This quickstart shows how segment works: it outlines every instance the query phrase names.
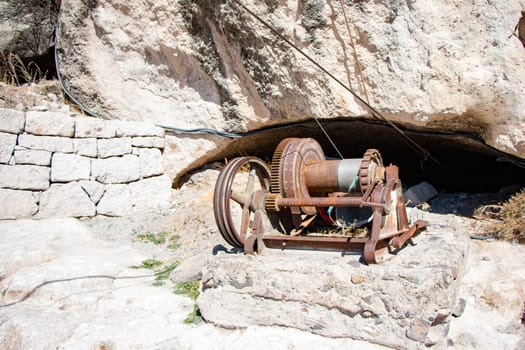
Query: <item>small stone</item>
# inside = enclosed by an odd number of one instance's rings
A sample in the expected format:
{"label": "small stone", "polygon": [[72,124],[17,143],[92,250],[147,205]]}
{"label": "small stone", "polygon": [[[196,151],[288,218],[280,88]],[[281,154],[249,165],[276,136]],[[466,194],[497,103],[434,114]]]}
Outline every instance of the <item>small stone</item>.
{"label": "small stone", "polygon": [[450,310],[446,308],[444,308],[437,310],[437,311],[432,322],[432,326],[434,326],[443,323],[451,313],[451,311]]}
{"label": "small stone", "polygon": [[317,323],[313,325],[309,328],[313,331],[319,331],[323,329],[324,327],[320,324]]}
{"label": "small stone", "polygon": [[33,109],[31,110],[35,111],[44,112],[49,110],[49,106],[46,104],[39,104],[41,105],[37,105],[31,108]]}
{"label": "small stone", "polygon": [[400,319],[402,320],[398,320],[397,323],[398,324],[400,328],[406,328],[409,324],[407,320],[405,319]]}
{"label": "small stone", "polygon": [[488,256],[484,256],[480,259],[483,261],[490,261],[490,258]]}
{"label": "small stone", "polygon": [[373,313],[371,311],[367,310],[366,310],[362,312],[361,315],[364,318],[369,318],[373,316]]}
{"label": "small stone", "polygon": [[75,123],[74,119],[63,113],[30,111],[26,115],[25,131],[30,134],[39,135],[57,136],[72,137],[74,134]]}
{"label": "small stone", "polygon": [[428,332],[429,332],[431,325],[429,322],[423,319],[415,319],[411,324],[409,328],[408,330],[407,328],[406,334],[407,338],[423,343],[426,341]]}
{"label": "small stone", "polygon": [[23,132],[25,121],[25,117],[23,112],[4,108],[0,108],[0,132],[5,132],[14,134],[18,134]]}
{"label": "small stone", "polygon": [[463,313],[466,306],[466,299],[462,298],[459,298],[456,304],[452,310],[451,314],[455,317],[460,317]]}
{"label": "small stone", "polygon": [[363,276],[359,275],[352,275],[351,280],[352,283],[355,284],[359,284],[363,282],[365,281],[363,280],[365,280]]}
{"label": "small stone", "polygon": [[11,158],[14,149],[16,145],[17,137],[18,136],[14,134],[4,133],[0,132],[0,163],[7,164]]}
{"label": "small stone", "polygon": [[15,164],[26,164],[31,165],[50,166],[51,162],[51,158],[52,152],[41,150],[16,149],[14,153]]}

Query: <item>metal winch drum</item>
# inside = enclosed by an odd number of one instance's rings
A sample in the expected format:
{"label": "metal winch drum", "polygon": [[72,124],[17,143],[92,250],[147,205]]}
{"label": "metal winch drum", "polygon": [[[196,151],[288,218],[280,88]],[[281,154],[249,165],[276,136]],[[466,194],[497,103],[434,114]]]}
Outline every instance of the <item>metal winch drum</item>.
{"label": "metal winch drum", "polygon": [[265,247],[274,248],[293,248],[322,249],[363,252],[366,263],[381,263],[388,253],[401,249],[416,232],[426,226],[426,222],[419,220],[410,226],[405,207],[401,182],[398,176],[398,167],[393,165],[384,166],[380,153],[374,149],[367,150],[361,159],[327,160],[319,143],[312,138],[286,138],[280,142],[275,150],[270,167],[260,158],[247,156],[233,159],[222,169],[217,180],[214,193],[214,213],[217,225],[225,241],[234,247],[242,248],[245,253],[262,253]]}

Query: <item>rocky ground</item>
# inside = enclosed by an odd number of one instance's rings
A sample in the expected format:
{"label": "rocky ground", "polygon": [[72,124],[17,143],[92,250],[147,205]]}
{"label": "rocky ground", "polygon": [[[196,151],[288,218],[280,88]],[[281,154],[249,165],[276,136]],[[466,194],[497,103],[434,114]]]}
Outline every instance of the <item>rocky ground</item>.
{"label": "rocky ground", "polygon": [[[195,303],[190,297],[172,292],[181,283],[200,279],[200,270],[224,242],[216,230],[211,207],[212,190],[218,171],[212,167],[194,173],[177,192],[171,214],[161,218],[145,215],[132,218],[97,218],[90,220],[60,219],[0,221],[0,251],[0,349],[198,349],[202,348],[219,349],[264,348],[291,349],[320,348],[381,349],[386,347],[352,339],[318,335],[291,327],[251,325],[235,329],[225,329],[195,318],[188,325],[184,322],[194,309]],[[458,292],[458,300],[464,301],[464,310],[458,312],[459,317],[451,317],[448,333],[439,346],[454,349],[522,349],[525,341],[525,329],[520,323],[521,309],[525,296],[525,247],[508,243],[465,239],[468,245],[465,274]],[[452,236],[463,236],[480,231],[480,222],[455,214],[435,214],[417,211],[415,215],[432,217],[429,229],[440,229]],[[163,279],[153,270],[145,268],[151,259],[164,263],[159,269],[168,267],[177,260],[183,262],[171,272],[171,279]],[[460,201],[450,201],[450,194],[433,200],[431,207],[454,211],[454,206],[461,207]],[[166,232],[166,243],[155,244],[144,234]],[[418,245],[409,248],[412,255],[418,251]],[[402,253],[393,259],[404,259]]]}

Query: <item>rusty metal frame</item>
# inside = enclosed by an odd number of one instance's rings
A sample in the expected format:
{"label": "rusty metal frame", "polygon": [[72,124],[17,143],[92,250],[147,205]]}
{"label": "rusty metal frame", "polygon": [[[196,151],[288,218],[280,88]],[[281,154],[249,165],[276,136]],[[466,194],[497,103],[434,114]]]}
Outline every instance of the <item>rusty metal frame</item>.
{"label": "rusty metal frame", "polygon": [[[420,220],[410,225],[407,216],[398,168],[393,165],[377,170],[380,176],[369,182],[362,189],[362,197],[342,193],[324,197],[312,197],[307,193],[301,194],[304,179],[300,179],[301,169],[281,154],[276,158],[283,157],[285,166],[276,167],[280,170],[293,169],[285,178],[286,189],[278,193],[274,190],[282,180],[274,179],[278,171],[270,170],[261,159],[253,157],[242,157],[232,160],[220,173],[214,195],[214,211],[219,230],[229,244],[243,248],[245,253],[255,253],[262,254],[266,247],[283,249],[298,248],[317,250],[323,249],[358,252],[362,252],[366,263],[381,263],[387,257],[387,253],[393,253],[403,248],[410,239],[420,230],[425,229],[427,222]],[[310,214],[318,207],[370,207],[373,211],[371,227],[368,237],[334,237],[303,235],[302,231],[313,219],[303,220],[300,215]],[[265,218],[274,215],[279,215],[283,212],[290,213],[295,229],[280,235],[264,227]],[[244,194],[233,193],[231,185],[236,174],[243,168],[248,168],[248,179]],[[241,223],[238,230],[232,219],[229,207],[232,200],[242,207]],[[296,144],[302,139],[292,139],[291,144],[287,139],[284,148],[297,152],[297,148],[301,148],[302,144]],[[258,180],[261,188],[254,191],[254,182]],[[320,158],[317,153],[316,145],[313,152],[315,158]],[[296,181],[301,181],[301,185],[295,185]],[[377,150],[369,154],[378,154]],[[365,169],[367,164],[364,158]]]}
{"label": "rusty metal frame", "polygon": [[[398,171],[396,166],[388,166],[386,170],[387,181],[385,187],[376,185],[369,198],[365,198],[366,194],[362,197],[324,197],[294,198],[278,198],[274,201],[278,207],[283,208],[295,206],[299,207],[304,206],[326,207],[331,206],[338,207],[369,207],[374,209],[370,238],[334,237],[302,236],[264,234],[256,227],[257,223],[254,223],[254,228],[259,234],[259,243],[262,239],[264,246],[257,246],[258,253],[263,253],[264,247],[285,249],[292,248],[306,248],[316,250],[324,249],[346,251],[363,252],[366,263],[381,263],[386,257],[386,250],[391,253],[402,248],[408,240],[418,232],[426,227],[427,222],[419,219],[410,227],[402,195],[395,208],[396,215],[395,222],[388,223],[389,215],[384,215],[388,207],[381,199],[384,195],[388,196],[395,187],[401,188],[401,184],[397,176]],[[248,242],[244,246],[245,251],[253,251],[253,247],[247,247]],[[388,222],[381,227],[382,220]]]}

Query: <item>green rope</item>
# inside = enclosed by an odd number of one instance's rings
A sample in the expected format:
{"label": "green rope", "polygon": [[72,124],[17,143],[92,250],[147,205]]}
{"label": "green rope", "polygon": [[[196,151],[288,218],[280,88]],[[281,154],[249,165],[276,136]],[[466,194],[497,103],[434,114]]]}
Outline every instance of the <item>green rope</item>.
{"label": "green rope", "polygon": [[355,176],[347,191],[349,193],[351,193],[353,189],[355,189],[358,183],[359,177],[357,176]]}

